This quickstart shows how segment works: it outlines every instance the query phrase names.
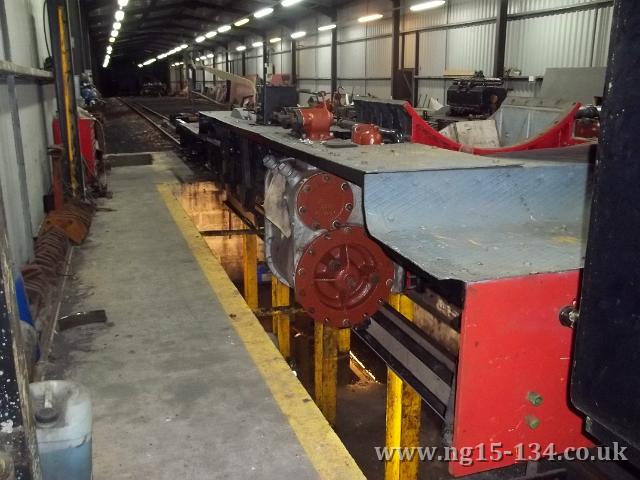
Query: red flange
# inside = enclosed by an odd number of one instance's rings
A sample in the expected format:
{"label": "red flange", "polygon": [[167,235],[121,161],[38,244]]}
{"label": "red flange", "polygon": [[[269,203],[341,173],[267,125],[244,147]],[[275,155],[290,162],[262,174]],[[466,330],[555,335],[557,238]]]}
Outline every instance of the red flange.
{"label": "red flange", "polygon": [[380,302],[388,297],[393,282],[394,268],[391,261],[374,241],[367,235],[361,226],[346,226],[326,233],[318,237],[308,245],[296,267],[295,282],[296,299],[314,319],[336,328],[356,326],[378,310]]}
{"label": "red flange", "polygon": [[328,230],[336,228],[346,223],[353,209],[354,196],[351,188],[347,182],[334,175],[326,173],[316,173],[306,179],[298,191],[296,202],[298,215],[302,222],[310,228],[317,230],[322,229]]}

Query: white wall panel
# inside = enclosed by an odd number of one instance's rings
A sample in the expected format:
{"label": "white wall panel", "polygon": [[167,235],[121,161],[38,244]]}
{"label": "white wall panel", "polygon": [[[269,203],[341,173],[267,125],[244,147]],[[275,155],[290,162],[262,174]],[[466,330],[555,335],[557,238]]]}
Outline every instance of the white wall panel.
{"label": "white wall panel", "polygon": [[[403,37],[404,38],[402,48],[403,48],[404,64],[399,67],[403,68],[415,68],[415,56],[416,38],[416,34],[408,34]],[[402,62],[402,58],[400,61]]]}
{"label": "white wall panel", "polygon": [[316,53],[315,49],[306,49],[297,51],[298,69],[298,77],[308,79],[315,78],[317,73],[316,70]]}
{"label": "white wall panel", "polygon": [[510,0],[509,5],[509,14],[525,13],[568,6],[592,3],[596,0]]}
{"label": "white wall panel", "polygon": [[497,0],[450,0],[449,5],[448,23],[455,23],[479,20],[495,17],[497,13]]}
{"label": "white wall panel", "polygon": [[365,66],[366,50],[366,41],[358,42],[338,45],[338,78],[364,78],[366,74]]}
{"label": "white wall panel", "polygon": [[446,68],[446,46],[447,34],[446,30],[436,30],[432,31],[423,32],[419,34],[419,63],[418,76],[443,76]]}
{"label": "white wall panel", "polygon": [[330,45],[325,47],[320,47],[316,49],[316,74],[319,79],[331,79],[331,49]]}
{"label": "white wall panel", "polygon": [[485,24],[459,28],[455,28],[447,30],[447,40],[446,69],[454,69],[483,70],[486,74],[490,75],[493,68],[495,29],[495,23]]}
{"label": "white wall panel", "polygon": [[505,68],[511,67],[520,69],[524,75],[543,75],[547,67],[587,67],[591,65],[596,14],[596,9],[586,10],[560,14],[513,20],[508,23]]}
{"label": "white wall panel", "polygon": [[366,51],[365,76],[368,78],[374,78],[391,77],[391,59],[392,43],[391,38],[378,38],[376,39],[367,40],[365,46]]}
{"label": "white wall panel", "polygon": [[598,10],[597,15],[596,30],[594,50],[592,66],[607,66],[611,30],[613,7],[609,7]]}

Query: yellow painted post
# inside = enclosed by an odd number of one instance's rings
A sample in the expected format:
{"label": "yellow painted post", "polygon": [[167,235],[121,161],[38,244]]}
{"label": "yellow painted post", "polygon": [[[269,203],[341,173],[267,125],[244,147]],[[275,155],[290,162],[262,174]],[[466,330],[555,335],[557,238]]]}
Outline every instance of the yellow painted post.
{"label": "yellow painted post", "polygon": [[346,353],[350,351],[350,344],[351,330],[348,328],[343,328],[338,330],[338,353]]}
{"label": "yellow painted post", "polygon": [[[274,311],[272,318],[273,332],[277,337],[279,349],[284,358],[287,359],[291,356],[290,335],[290,315],[287,313]],[[276,276],[272,274],[272,309],[279,307],[285,307],[290,305],[290,288],[279,280]]]}
{"label": "yellow painted post", "polygon": [[314,355],[315,389],[315,397],[316,403],[331,426],[335,426],[337,405],[337,364],[338,342],[338,330],[332,327],[323,324],[319,322],[315,322],[314,333]]}
{"label": "yellow painted post", "polygon": [[[392,370],[388,368],[386,415],[386,446],[393,449],[419,446],[421,403],[421,399],[414,389],[399,378]],[[385,480],[416,480],[418,476],[419,457],[416,453],[411,460],[401,460],[395,451],[390,460],[385,463]],[[392,294],[390,298],[390,305],[410,320],[413,320],[413,304],[409,298],[400,294]]]}
{"label": "yellow painted post", "polygon": [[257,236],[254,234],[242,235],[243,241],[243,269],[244,297],[247,304],[252,310],[256,310],[258,307],[258,293],[257,270]]}

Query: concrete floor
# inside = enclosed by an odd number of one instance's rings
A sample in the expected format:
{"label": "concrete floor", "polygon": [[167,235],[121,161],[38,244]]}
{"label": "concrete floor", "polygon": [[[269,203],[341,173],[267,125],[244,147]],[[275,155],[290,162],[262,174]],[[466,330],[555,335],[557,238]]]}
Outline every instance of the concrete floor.
{"label": "concrete floor", "polygon": [[156,183],[174,181],[189,174],[173,153],[156,154],[154,165],[113,169],[111,179],[112,197],[96,215],[88,240],[75,252],[62,314],[104,308],[109,318],[108,324],[81,327],[63,332],[56,337],[53,356],[64,377],[80,382],[91,390],[94,412],[93,442],[94,480],[141,479],[288,478],[297,480],[319,477],[230,323],[156,189]]}

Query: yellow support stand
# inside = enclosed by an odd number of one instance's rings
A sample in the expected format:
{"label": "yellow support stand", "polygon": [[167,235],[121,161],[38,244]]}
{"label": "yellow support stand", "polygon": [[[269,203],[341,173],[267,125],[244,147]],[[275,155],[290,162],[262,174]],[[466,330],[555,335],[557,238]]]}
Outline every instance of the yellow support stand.
{"label": "yellow support stand", "polygon": [[345,328],[338,330],[338,353],[348,353],[350,350],[350,346],[351,330],[348,328]]}
{"label": "yellow support stand", "polygon": [[[388,368],[386,415],[386,446],[391,449],[395,449],[407,447],[419,447],[419,442],[421,415],[421,399],[414,389],[399,378],[392,370]],[[385,465],[385,480],[414,480],[418,479],[419,457],[416,453],[411,460],[401,460],[395,450],[392,457]],[[390,305],[410,320],[413,320],[413,304],[409,298],[400,294],[392,294],[390,298]]]}
{"label": "yellow support stand", "polygon": [[334,426],[336,421],[337,396],[338,344],[338,330],[319,322],[315,322],[314,333],[315,401],[318,406],[330,425]]}
{"label": "yellow support stand", "polygon": [[252,310],[256,310],[259,304],[258,299],[257,263],[257,236],[254,234],[248,234],[246,235],[242,235],[243,241],[243,269],[244,297],[247,304]]}
{"label": "yellow support stand", "polygon": [[284,284],[274,275],[272,275],[272,308],[274,312],[272,317],[273,333],[277,336],[279,349],[284,358],[287,359],[291,356],[290,335],[290,315],[287,313],[274,311],[276,307],[285,307],[290,305],[290,288]]}

